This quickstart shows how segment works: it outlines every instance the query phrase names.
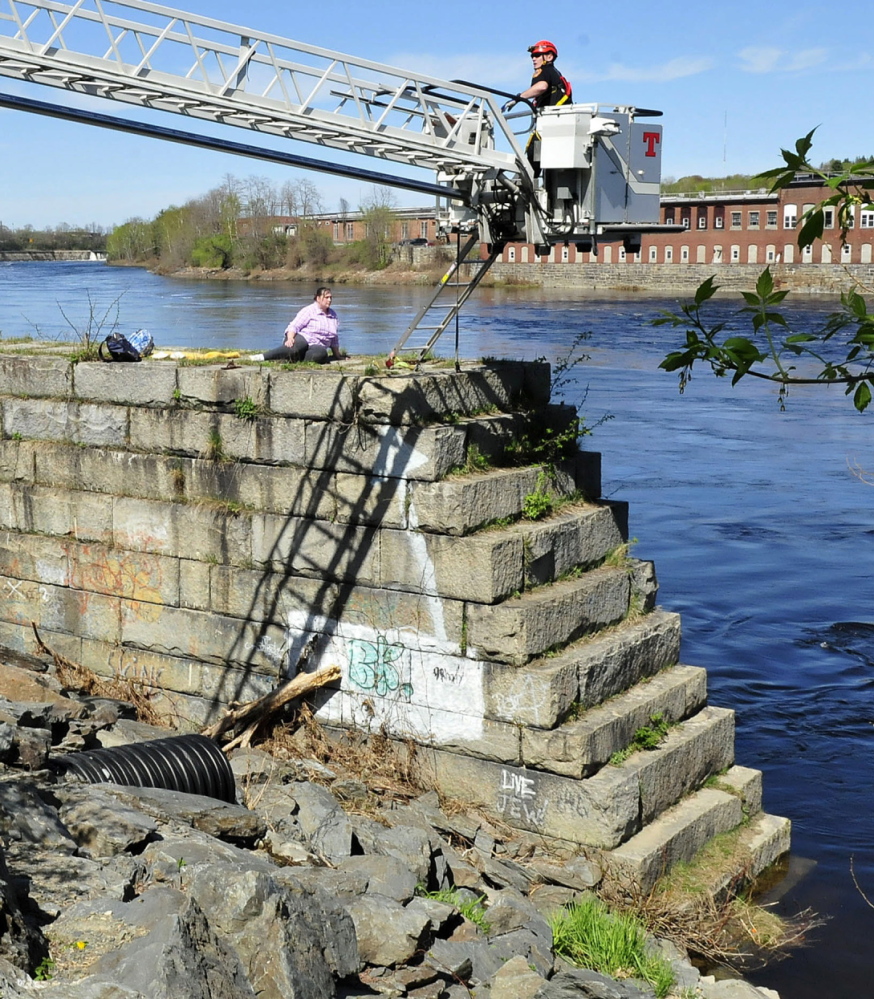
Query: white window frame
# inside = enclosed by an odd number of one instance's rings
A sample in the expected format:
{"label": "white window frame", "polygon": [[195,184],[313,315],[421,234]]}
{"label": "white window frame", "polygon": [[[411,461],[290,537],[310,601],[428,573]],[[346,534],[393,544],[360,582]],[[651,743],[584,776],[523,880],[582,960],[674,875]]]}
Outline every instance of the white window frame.
{"label": "white window frame", "polygon": [[742,229],[742,211],[731,211],[731,229]]}

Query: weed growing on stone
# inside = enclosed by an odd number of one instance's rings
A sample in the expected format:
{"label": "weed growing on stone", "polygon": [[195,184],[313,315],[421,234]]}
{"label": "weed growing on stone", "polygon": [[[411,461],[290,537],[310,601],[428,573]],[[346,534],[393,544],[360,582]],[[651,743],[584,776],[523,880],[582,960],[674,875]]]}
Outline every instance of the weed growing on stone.
{"label": "weed growing on stone", "polygon": [[548,488],[549,479],[546,471],[541,471],[538,475],[536,489],[524,497],[522,515],[524,519],[534,521],[540,520],[552,513],[555,505],[554,499]]}
{"label": "weed growing on stone", "polygon": [[631,742],[623,749],[617,751],[610,757],[610,763],[616,767],[629,758],[632,754],[638,751],[652,750],[658,747],[667,735],[671,726],[661,712],[650,715],[650,724],[637,729]]}
{"label": "weed growing on stone", "polygon": [[44,957],[35,968],[33,976],[34,980],[39,981],[48,981],[52,979],[55,967],[55,961],[48,957]]}
{"label": "weed growing on stone", "polygon": [[630,914],[613,912],[599,899],[593,897],[582,900],[552,916],[550,921],[556,953],[578,967],[587,968],[617,978],[642,977],[653,989],[658,998],[667,995],[674,981],[674,976],[670,964],[664,959],[649,955],[646,948],[646,932],[642,923]]}
{"label": "weed growing on stone", "polygon": [[236,418],[246,421],[253,421],[260,413],[260,407],[248,396],[244,398],[234,400],[233,405],[234,414]]}
{"label": "weed growing on stone", "polygon": [[486,910],[481,899],[466,899],[462,897],[457,889],[443,889],[435,891],[427,891],[424,885],[420,884],[416,889],[416,895],[451,905],[457,909],[463,917],[478,927],[484,934],[488,934],[490,926],[486,918]]}

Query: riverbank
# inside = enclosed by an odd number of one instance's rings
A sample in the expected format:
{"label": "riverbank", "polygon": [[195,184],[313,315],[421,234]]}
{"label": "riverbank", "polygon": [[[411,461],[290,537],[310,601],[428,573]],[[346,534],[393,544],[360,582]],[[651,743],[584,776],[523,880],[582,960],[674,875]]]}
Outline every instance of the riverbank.
{"label": "riverbank", "polygon": [[[523,287],[648,295],[674,294],[692,295],[700,284],[712,276],[725,295],[753,289],[764,267],[747,264],[628,264],[496,263],[482,282],[483,287]],[[383,270],[334,269],[330,267],[247,271],[236,268],[229,269],[188,267],[170,272],[154,271],[164,276],[182,280],[243,281],[274,283],[393,286],[433,286],[441,279],[449,264],[448,250],[443,248],[443,258],[417,264],[395,263]],[[769,265],[777,289],[808,296],[838,296],[854,286],[864,290],[874,287],[874,265],[804,264],[777,264]]]}

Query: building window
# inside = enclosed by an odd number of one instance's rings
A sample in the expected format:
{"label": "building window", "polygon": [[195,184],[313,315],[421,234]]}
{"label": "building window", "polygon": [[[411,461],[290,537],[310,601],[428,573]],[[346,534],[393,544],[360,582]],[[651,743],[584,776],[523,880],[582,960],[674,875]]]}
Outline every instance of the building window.
{"label": "building window", "polygon": [[681,247],[681,251],[680,258],[682,263],[689,263],[689,246],[685,245]]}
{"label": "building window", "polygon": [[665,263],[671,263],[673,260],[673,247],[665,247],[664,257]]}
{"label": "building window", "polygon": [[654,264],[657,260],[657,246],[649,246],[649,262]]}
{"label": "building window", "polygon": [[874,210],[862,210],[859,215],[861,228],[874,228]]}
{"label": "building window", "polygon": [[747,263],[752,264],[756,264],[758,261],[758,248],[755,244],[748,246],[747,253]]}
{"label": "building window", "polygon": [[406,241],[409,237],[409,224],[406,220],[401,223],[401,239]]}
{"label": "building window", "polygon": [[731,211],[731,229],[738,229],[742,227],[742,213],[739,211]]}
{"label": "building window", "polygon": [[852,261],[852,254],[851,245],[844,243],[841,247],[841,263],[848,264]]}
{"label": "building window", "polygon": [[715,216],[714,221],[714,227],[717,229],[724,229],[724,216],[721,214]]}
{"label": "building window", "polygon": [[739,262],[740,258],[740,246],[736,244],[731,246],[731,262],[735,263]]}
{"label": "building window", "polygon": [[703,245],[698,245],[696,249],[696,263],[706,263],[706,247]]}
{"label": "building window", "polygon": [[603,263],[608,264],[612,263],[612,247],[609,245],[603,247]]}
{"label": "building window", "polygon": [[420,223],[420,238],[428,239],[428,224],[427,220],[421,220]]}
{"label": "building window", "polygon": [[670,225],[674,224],[674,217],[673,213],[671,214],[666,214],[665,219],[665,223]]}
{"label": "building window", "polygon": [[681,220],[684,229],[690,229],[690,216],[683,216]]}
{"label": "building window", "polygon": [[835,225],[835,217],[834,208],[825,208],[823,211],[823,216],[824,228],[832,229]]}
{"label": "building window", "polygon": [[508,256],[507,258],[509,263],[514,263],[516,260],[516,248],[512,246],[508,250]]}
{"label": "building window", "polygon": [[722,246],[717,245],[713,247],[713,254],[712,263],[717,264],[722,263],[723,259]]}
{"label": "building window", "polygon": [[561,251],[561,262],[567,263],[569,259],[569,248],[567,245],[563,245]]}
{"label": "building window", "polygon": [[350,222],[346,222],[346,241],[353,241],[355,236],[354,229],[354,223]]}
{"label": "building window", "polygon": [[828,243],[823,243],[821,247],[821,262],[830,264],[832,261],[832,246]]}
{"label": "building window", "polygon": [[766,228],[777,228],[777,210],[768,210],[766,214]]}
{"label": "building window", "polygon": [[625,263],[627,254],[624,246],[620,246],[618,250],[618,261]]}
{"label": "building window", "polygon": [[785,204],[783,210],[783,229],[794,229],[797,224],[797,206],[793,204]]}
{"label": "building window", "polygon": [[334,222],[333,227],[333,239],[334,243],[339,242],[340,236],[340,222]]}
{"label": "building window", "polygon": [[748,227],[751,229],[758,229],[760,225],[760,211],[749,211],[749,218]]}
{"label": "building window", "polygon": [[802,254],[802,263],[809,263],[812,261],[813,253],[813,249],[812,245],[808,245],[803,247]]}
{"label": "building window", "polygon": [[776,261],[776,249],[773,244],[769,244],[766,248],[766,261],[769,263]]}
{"label": "building window", "polygon": [[697,221],[698,229],[702,230],[707,228],[707,218],[706,214],[699,214]]}

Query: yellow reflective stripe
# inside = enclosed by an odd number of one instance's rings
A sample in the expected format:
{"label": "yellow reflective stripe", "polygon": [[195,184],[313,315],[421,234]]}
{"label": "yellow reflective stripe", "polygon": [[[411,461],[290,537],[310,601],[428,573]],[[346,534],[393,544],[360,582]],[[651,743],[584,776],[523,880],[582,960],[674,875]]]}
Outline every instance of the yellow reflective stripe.
{"label": "yellow reflective stripe", "polygon": [[565,94],[557,103],[555,106],[559,106],[566,102],[569,99],[567,94]]}

